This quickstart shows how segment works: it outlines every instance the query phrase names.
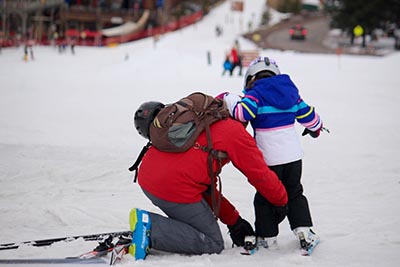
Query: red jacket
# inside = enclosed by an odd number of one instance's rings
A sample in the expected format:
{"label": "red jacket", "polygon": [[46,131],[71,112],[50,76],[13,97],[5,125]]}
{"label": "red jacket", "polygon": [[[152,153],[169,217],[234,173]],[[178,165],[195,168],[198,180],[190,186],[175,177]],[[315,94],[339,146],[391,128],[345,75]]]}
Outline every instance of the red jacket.
{"label": "red jacket", "polygon": [[[178,203],[193,203],[198,202],[204,197],[203,193],[206,191],[210,184],[210,178],[208,174],[207,153],[195,147],[194,147],[183,153],[172,153],[162,152],[153,147],[151,147],[144,156],[138,172],[138,183],[145,190],[157,197],[166,201]],[[240,122],[229,118],[213,123],[210,127],[212,140],[214,149],[227,152],[229,159],[237,169],[239,169],[247,178],[249,183],[253,185],[263,196],[273,204],[278,206],[282,206],[286,204],[288,200],[286,190],[274,172],[269,169],[266,164],[261,153],[257,147],[254,139],[247,131]],[[220,209],[220,218],[222,222],[231,225],[235,223],[239,215],[231,203],[223,197]],[[202,146],[207,146],[207,139],[204,131],[198,138],[197,143]]]}
{"label": "red jacket", "polygon": [[235,65],[236,64],[239,62],[239,58],[237,49],[236,48],[232,48],[231,51],[231,55],[232,61]]}

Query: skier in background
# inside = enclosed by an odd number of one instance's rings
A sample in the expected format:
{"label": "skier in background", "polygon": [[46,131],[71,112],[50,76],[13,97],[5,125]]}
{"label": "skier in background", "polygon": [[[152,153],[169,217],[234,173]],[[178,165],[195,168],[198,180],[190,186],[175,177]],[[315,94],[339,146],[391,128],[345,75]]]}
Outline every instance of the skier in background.
{"label": "skier in background", "polygon": [[28,46],[26,43],[24,46],[24,54],[23,59],[26,63],[28,60]]}
{"label": "skier in background", "polygon": [[231,60],[232,66],[230,74],[232,77],[234,69],[239,66],[239,70],[238,75],[241,76],[242,74],[242,62],[240,53],[240,49],[238,40],[235,40],[235,43],[231,49]]}
{"label": "skier in background", "polygon": [[223,69],[222,76],[224,76],[227,71],[232,75],[232,61],[231,63],[229,54],[227,54],[223,63]]}

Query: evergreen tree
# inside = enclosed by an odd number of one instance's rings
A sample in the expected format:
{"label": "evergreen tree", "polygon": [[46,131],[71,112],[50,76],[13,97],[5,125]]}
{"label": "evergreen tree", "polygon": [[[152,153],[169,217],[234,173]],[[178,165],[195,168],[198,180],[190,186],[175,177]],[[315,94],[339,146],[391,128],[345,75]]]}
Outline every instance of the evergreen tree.
{"label": "evergreen tree", "polygon": [[395,23],[400,27],[400,0],[371,0],[367,1],[363,0],[337,0],[338,5],[332,12],[333,25],[332,26],[340,28],[353,35],[353,28],[357,25],[361,25],[364,30],[364,40],[363,44],[365,45],[365,34],[370,34],[375,28],[385,28],[388,23]]}

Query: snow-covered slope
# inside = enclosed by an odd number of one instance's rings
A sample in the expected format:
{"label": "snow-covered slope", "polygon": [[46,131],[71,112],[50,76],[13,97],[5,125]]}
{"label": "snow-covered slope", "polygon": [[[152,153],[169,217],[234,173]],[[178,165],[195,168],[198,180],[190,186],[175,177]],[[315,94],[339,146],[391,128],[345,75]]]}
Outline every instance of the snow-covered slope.
{"label": "snow-covered slope", "polygon": [[[239,37],[239,33],[245,31],[250,19],[255,26],[260,20],[265,0],[245,0],[245,13],[231,13],[229,0],[218,7],[196,25],[164,36],[155,45],[151,38],[113,48],[76,47],[76,55],[68,52],[61,54],[53,47],[34,47],[35,61],[22,61],[23,49],[3,49],[0,57],[0,243],[128,229],[128,216],[130,208],[137,207],[159,212],[144,196],[137,184],[131,183],[131,174],[127,169],[147,142],[134,131],[132,114],[143,101],[154,100],[171,102],[193,91],[202,91],[215,95],[224,91],[241,92],[243,76],[221,77],[224,55],[238,38],[242,49],[254,48],[251,43]],[[250,257],[240,255],[237,248],[233,249],[225,226],[221,225],[227,248],[219,255],[185,256],[152,251],[147,260],[134,263],[131,258],[125,257],[121,266],[286,266],[397,266],[400,262],[400,215],[400,157],[399,84],[400,54],[396,53],[385,57],[368,57],[323,55],[263,50],[262,55],[274,58],[283,72],[289,74],[298,86],[305,101],[315,106],[331,133],[323,133],[319,139],[302,138],[305,153],[303,179],[306,194],[309,200],[316,230],[322,241],[311,257],[300,257],[297,251],[297,244],[286,220],[281,224],[278,251],[262,251]],[[250,221],[254,220],[252,201],[254,190],[240,173],[230,166],[222,172],[223,192],[236,206],[243,216]],[[25,247],[11,251],[0,251],[0,258],[27,257],[59,257],[76,255],[93,248],[96,243],[79,240],[69,243],[58,243],[46,248]],[[223,35],[216,38],[215,27],[218,23],[223,26]],[[207,64],[207,52],[211,53],[212,65]]]}

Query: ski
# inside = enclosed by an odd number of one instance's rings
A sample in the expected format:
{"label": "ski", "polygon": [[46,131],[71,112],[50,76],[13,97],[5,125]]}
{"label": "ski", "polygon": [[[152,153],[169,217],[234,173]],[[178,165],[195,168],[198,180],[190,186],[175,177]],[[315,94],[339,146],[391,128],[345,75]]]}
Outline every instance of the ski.
{"label": "ski", "polygon": [[253,255],[257,250],[258,252],[258,248],[253,248],[255,249],[242,249],[244,250],[239,253],[242,255]]}
{"label": "ski", "polygon": [[104,264],[108,261],[102,257],[107,255],[110,252],[112,252],[110,264],[114,265],[117,261],[121,259],[130,244],[130,239],[126,238],[120,238],[119,242],[124,242],[122,243],[117,243],[115,246],[113,243],[114,235],[110,235],[102,241],[96,248],[91,251],[82,254],[78,256],[69,257],[63,258],[43,258],[9,259],[0,259],[0,264]]}
{"label": "ski", "polygon": [[241,255],[253,255],[258,249],[256,241],[256,237],[254,236],[246,236],[244,242],[245,240],[244,245],[241,252],[240,251]]}
{"label": "ski", "polygon": [[[310,256],[312,253],[314,249],[319,243],[320,241],[318,237],[311,240],[311,242],[307,242],[303,232],[300,232],[299,235],[301,250],[301,255],[306,256]],[[311,230],[310,231],[313,233]]]}
{"label": "ski", "polygon": [[[319,238],[313,240],[310,244],[308,241],[307,243],[303,233],[302,232],[299,238],[300,238],[300,247],[301,245],[300,254],[303,256],[310,256],[313,252],[315,248],[319,243],[320,242]],[[241,249],[240,254],[243,255],[251,255],[255,254],[258,250],[256,239],[254,236],[246,236],[245,239],[244,245]]]}
{"label": "ski", "polygon": [[315,248],[319,243],[320,242],[319,240],[315,240],[314,242],[310,244],[307,248],[302,248],[301,251],[301,255],[304,256],[310,256],[313,252]]}
{"label": "ski", "polygon": [[71,259],[76,258],[83,259],[87,259],[105,256],[108,252],[112,251],[112,248],[109,249],[101,251],[97,251],[95,250],[88,252],[84,253],[76,257],[67,257]]}
{"label": "ski", "polygon": [[56,264],[106,264],[106,261],[100,257],[88,258],[70,257],[72,258],[34,258],[6,259],[0,259],[0,264],[47,264],[51,265]]}
{"label": "ski", "polygon": [[114,247],[111,253],[111,255],[109,265],[114,265],[121,260],[122,260],[123,256],[128,253],[128,249],[130,245],[130,242],[129,244],[117,245]]}
{"label": "ski", "polygon": [[80,255],[76,258],[80,258],[87,259],[97,257],[101,257],[106,255],[113,250],[114,246],[113,241],[114,237],[111,235],[108,236],[108,237],[101,242],[99,242],[98,246],[94,247],[96,248],[91,251]]}
{"label": "ski", "polygon": [[110,236],[116,237],[122,235],[131,235],[131,231],[122,231],[118,232],[112,232],[95,234],[85,235],[80,235],[63,237],[39,240],[19,242],[12,243],[0,244],[0,250],[17,249],[22,245],[28,245],[40,247],[41,246],[48,246],[54,243],[62,241],[68,242],[71,241],[81,238],[85,240],[86,241],[96,241],[104,239],[106,237],[112,235]]}

